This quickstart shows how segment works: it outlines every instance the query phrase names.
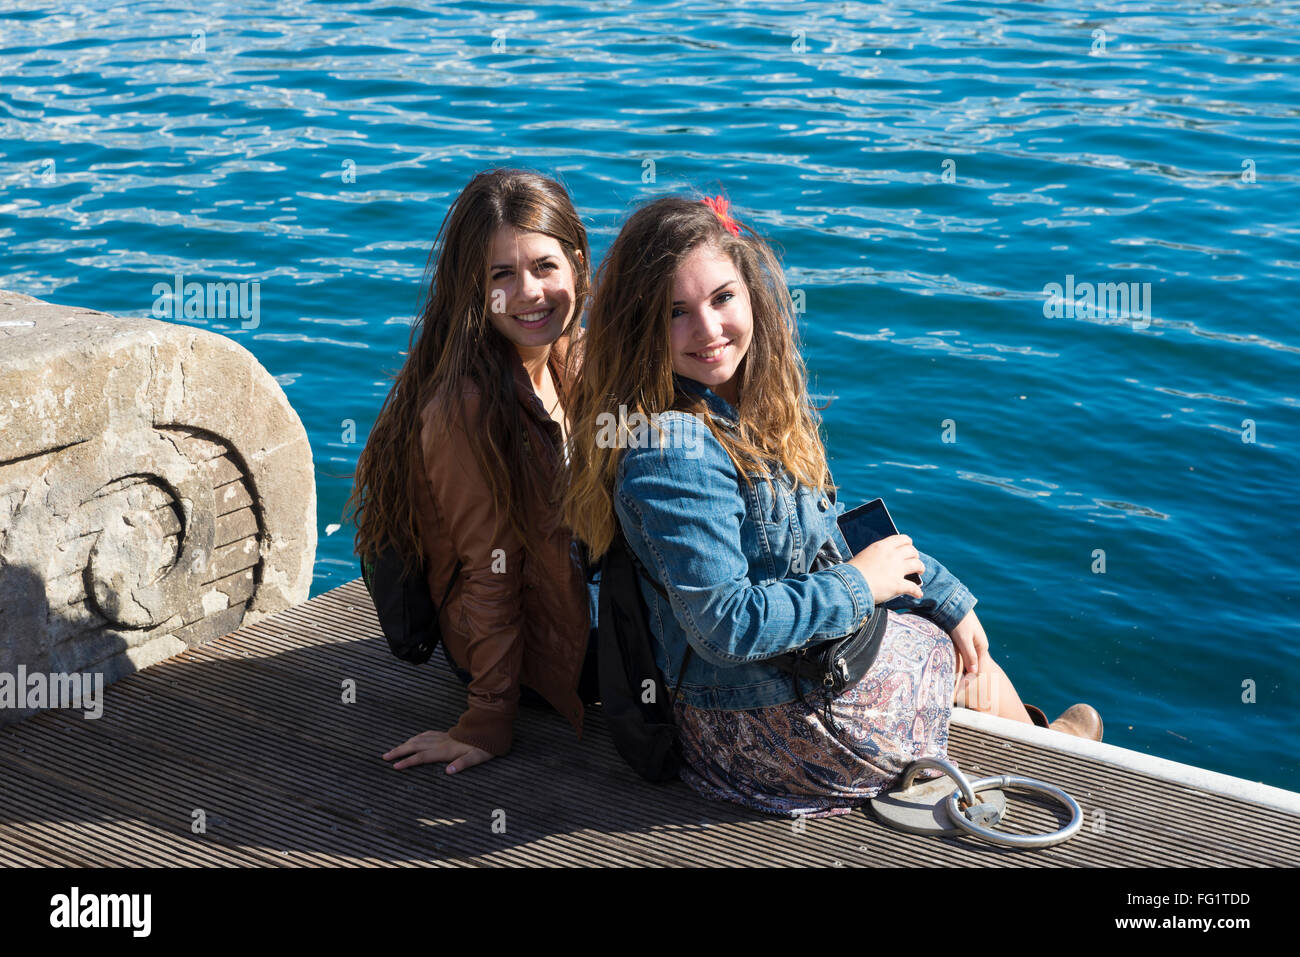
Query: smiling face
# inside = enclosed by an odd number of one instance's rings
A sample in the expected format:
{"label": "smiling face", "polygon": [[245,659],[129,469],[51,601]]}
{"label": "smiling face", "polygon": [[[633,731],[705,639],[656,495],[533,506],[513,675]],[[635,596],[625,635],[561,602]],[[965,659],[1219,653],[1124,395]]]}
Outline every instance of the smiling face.
{"label": "smiling face", "polygon": [[679,374],[705,385],[734,406],[739,404],[737,371],[752,341],[753,323],[749,294],[744,280],[729,257],[713,244],[697,246],[679,266],[674,280],[672,309],[671,342],[673,369]]}
{"label": "smiling face", "polygon": [[573,270],[558,241],[543,233],[522,231],[510,226],[504,226],[497,230],[492,242],[488,262],[488,286],[489,318],[494,327],[513,343],[525,359],[546,354],[569,320],[575,304],[575,280]]}

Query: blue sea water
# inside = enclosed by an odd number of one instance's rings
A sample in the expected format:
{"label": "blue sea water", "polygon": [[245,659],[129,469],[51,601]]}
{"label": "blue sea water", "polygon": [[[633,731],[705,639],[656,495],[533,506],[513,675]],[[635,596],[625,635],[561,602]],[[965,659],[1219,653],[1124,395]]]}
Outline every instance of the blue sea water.
{"label": "blue sea water", "polygon": [[[0,287],[122,315],[149,316],[160,280],[259,282],[259,321],[190,320],[245,345],[278,379],[309,432],[316,464],[320,533],[312,595],[357,576],[341,512],[358,452],[403,355],[431,242],[449,202],[478,169],[520,164],[563,179],[584,217],[598,258],[639,201],[671,191],[726,191],[741,218],[773,239],[804,302],[801,331],[843,500],[884,497],[901,529],[970,585],[997,658],[1027,699],[1053,714],[1082,699],[1101,710],[1109,743],[1300,791],[1300,640],[1296,546],[1300,424],[1300,6],[1294,3],[885,2],[398,3],[170,2],[0,4]],[[1067,308],[1066,285],[1133,282],[1149,309],[1134,317]]]}

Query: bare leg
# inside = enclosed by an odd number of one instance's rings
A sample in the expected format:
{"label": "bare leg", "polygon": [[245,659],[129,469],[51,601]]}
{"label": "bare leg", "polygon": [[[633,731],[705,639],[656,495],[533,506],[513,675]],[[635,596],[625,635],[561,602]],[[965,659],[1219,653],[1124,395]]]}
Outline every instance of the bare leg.
{"label": "bare leg", "polygon": [[1006,673],[989,657],[986,661],[986,669],[977,675],[964,674],[959,676],[954,694],[955,705],[1029,724],[1033,723]]}

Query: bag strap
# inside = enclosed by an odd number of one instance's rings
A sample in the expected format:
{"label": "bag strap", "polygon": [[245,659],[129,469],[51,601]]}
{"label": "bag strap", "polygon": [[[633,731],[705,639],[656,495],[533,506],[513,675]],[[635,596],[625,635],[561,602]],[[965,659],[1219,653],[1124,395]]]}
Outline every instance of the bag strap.
{"label": "bag strap", "polygon": [[439,604],[437,610],[439,613],[444,608],[455,583],[463,566],[463,562],[458,560],[444,592],[442,600]]}
{"label": "bag strap", "polygon": [[685,671],[693,653],[693,649],[688,640],[686,649],[679,670],[679,679],[673,691],[673,694],[670,700],[670,711],[674,710],[682,682],[684,678]]}
{"label": "bag strap", "polygon": [[669,598],[668,592],[656,579],[651,576],[627,541],[625,536],[623,536],[623,546],[641,576],[658,592],[665,598]]}

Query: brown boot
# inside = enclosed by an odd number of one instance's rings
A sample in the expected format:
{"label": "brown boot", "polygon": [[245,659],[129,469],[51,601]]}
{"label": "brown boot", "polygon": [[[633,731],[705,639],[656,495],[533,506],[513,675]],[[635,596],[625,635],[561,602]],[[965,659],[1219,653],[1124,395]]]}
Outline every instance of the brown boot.
{"label": "brown boot", "polygon": [[1098,711],[1090,705],[1082,703],[1075,703],[1064,712],[1050,725],[1051,729],[1095,741],[1102,741],[1103,723]]}
{"label": "brown boot", "polygon": [[1039,708],[1033,705],[1022,703],[1035,726],[1049,728],[1049,722],[1045,713]]}
{"label": "brown boot", "polygon": [[1103,725],[1100,715],[1092,706],[1080,703],[1072,706],[1059,716],[1056,721],[1049,723],[1045,713],[1038,707],[1028,704],[1023,705],[1035,726],[1046,727],[1056,731],[1096,741],[1102,741]]}

